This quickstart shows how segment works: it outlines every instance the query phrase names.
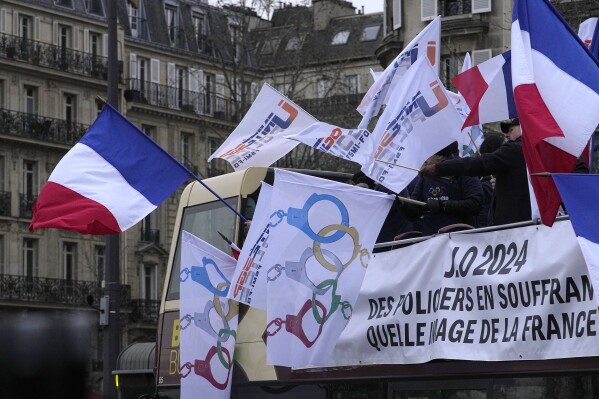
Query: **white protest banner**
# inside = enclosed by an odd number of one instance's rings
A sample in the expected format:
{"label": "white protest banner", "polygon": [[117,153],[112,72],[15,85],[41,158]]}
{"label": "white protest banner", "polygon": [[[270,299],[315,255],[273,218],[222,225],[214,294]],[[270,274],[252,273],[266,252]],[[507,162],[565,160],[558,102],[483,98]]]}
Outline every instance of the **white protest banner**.
{"label": "white protest banner", "polygon": [[225,299],[230,286],[230,279],[235,268],[236,260],[184,230],[182,236],[180,285],[180,351],[181,399],[204,397],[228,399],[230,395],[234,353],[238,316],[238,303]]}
{"label": "white protest banner", "polygon": [[317,120],[268,84],[264,84],[261,90],[243,119],[225,141],[208,159],[221,158],[227,160],[236,171],[245,169],[251,166],[269,166],[296,147],[298,142],[286,139],[283,135],[290,134],[302,130]]}
{"label": "white protest banner", "polygon": [[588,272],[569,221],[554,223],[553,228],[534,226],[485,233],[444,235],[400,249],[377,254],[369,266],[352,318],[340,339],[334,353],[334,365],[395,364],[423,363],[435,359],[454,359],[492,361],[552,359],[599,355],[597,309]]}
{"label": "white protest banner", "polygon": [[402,79],[402,85],[393,92],[393,101],[388,104],[372,133],[375,149],[373,161],[367,166],[362,167],[362,171],[376,182],[397,193],[404,189],[417,175],[425,160],[457,139],[461,131],[462,121],[452,101],[449,100],[446,90],[434,71],[427,58],[421,58],[415,62]]}
{"label": "white protest banner", "polygon": [[270,219],[272,211],[271,202],[272,190],[272,186],[262,181],[259,197],[256,206],[251,224],[242,249],[238,259],[236,268],[232,279],[234,287],[230,290],[227,297],[237,301],[266,311],[266,272],[263,271],[264,263],[264,256],[268,246],[271,228]]}
{"label": "white protest banner", "polygon": [[376,79],[363,98],[356,110],[364,117],[357,128],[362,129],[366,129],[372,117],[376,116],[380,110],[383,104],[387,104],[391,95],[399,84],[406,72],[418,59],[428,58],[431,64],[435,69],[438,76],[440,57],[440,46],[441,17],[437,16],[429,25],[418,34]]}
{"label": "white protest banner", "polygon": [[362,165],[370,164],[374,151],[373,144],[371,137],[371,133],[365,129],[343,129],[336,126],[321,122],[317,122],[305,129],[293,135],[286,136],[287,138],[299,141],[309,146],[331,155],[347,160],[356,162]]}
{"label": "white protest banner", "polygon": [[376,238],[393,201],[393,196],[384,193],[323,179],[276,169],[274,189],[271,202],[280,220],[273,222],[267,255],[271,266],[265,271],[268,277],[267,292],[267,364],[301,367],[326,363],[342,330],[350,317]]}

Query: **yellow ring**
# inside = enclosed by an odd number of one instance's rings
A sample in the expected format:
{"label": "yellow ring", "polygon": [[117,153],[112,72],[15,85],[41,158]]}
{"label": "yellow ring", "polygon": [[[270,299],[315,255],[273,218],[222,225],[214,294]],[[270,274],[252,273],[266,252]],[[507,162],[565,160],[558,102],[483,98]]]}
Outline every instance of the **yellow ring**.
{"label": "yellow ring", "polygon": [[[224,315],[220,300],[218,295],[214,295],[214,308],[219,316],[229,322],[234,316],[238,314],[239,310],[239,306],[237,301],[229,300],[228,301],[229,306],[229,310],[226,316]],[[217,290],[221,291],[225,287],[231,285],[228,283],[222,282],[217,285]]]}
{"label": "yellow ring", "polygon": [[[343,265],[342,270],[345,270],[357,256],[361,248],[359,242],[359,235],[355,227],[350,227],[339,224],[333,224],[323,228],[318,234],[319,236],[324,237],[329,233],[333,231],[339,230],[343,231],[352,237],[354,244],[354,250],[351,259],[347,263]],[[336,266],[328,262],[323,255],[321,248],[321,243],[315,241],[313,248],[314,256],[320,264],[328,270],[337,273],[338,271]]]}

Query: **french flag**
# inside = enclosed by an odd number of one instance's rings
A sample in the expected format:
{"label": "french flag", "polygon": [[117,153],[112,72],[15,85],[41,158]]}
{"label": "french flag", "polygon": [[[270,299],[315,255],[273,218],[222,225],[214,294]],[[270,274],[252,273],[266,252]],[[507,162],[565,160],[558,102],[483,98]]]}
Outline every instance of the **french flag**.
{"label": "french flag", "polygon": [[522,129],[523,150],[528,169],[531,174],[531,181],[539,207],[542,222],[550,227],[554,222],[561,200],[553,180],[533,175],[542,172],[559,173],[571,173],[579,156],[587,144],[599,121],[599,62],[547,0],[514,0],[511,36],[512,50],[512,79],[515,102]]}
{"label": "french flag", "polygon": [[599,224],[596,223],[599,218],[599,209],[596,205],[599,200],[599,175],[595,174],[553,174],[552,178],[556,185],[562,198],[569,215],[574,230],[587,265],[594,289],[595,298],[599,304],[599,280]]}
{"label": "french flag", "polygon": [[511,52],[507,51],[467,70],[450,79],[464,98],[470,109],[470,113],[464,122],[462,129],[471,126],[475,126],[480,124],[500,121],[517,117],[513,96],[511,73]]}
{"label": "french flag", "polygon": [[29,229],[33,231],[40,228],[57,228],[75,231],[86,234],[112,234],[124,231],[137,223],[150,213],[188,179],[194,175],[111,106],[107,104],[86,134],[59,162],[41,191],[33,208],[33,216]]}

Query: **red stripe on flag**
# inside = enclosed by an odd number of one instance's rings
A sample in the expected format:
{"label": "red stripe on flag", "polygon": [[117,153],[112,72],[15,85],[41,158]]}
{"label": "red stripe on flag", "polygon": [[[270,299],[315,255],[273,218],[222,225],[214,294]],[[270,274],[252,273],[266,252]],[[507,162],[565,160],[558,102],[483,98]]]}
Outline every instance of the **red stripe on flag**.
{"label": "red stripe on flag", "polygon": [[[514,96],[522,130],[522,139],[524,156],[528,169],[531,174],[547,172],[554,173],[572,173],[578,158],[544,141],[545,138],[565,136],[545,104],[535,84],[518,85],[514,90]],[[543,223],[548,226],[552,226],[561,202],[561,197],[552,179],[547,177],[531,176],[531,181]]]}
{"label": "red stripe on flag", "polygon": [[76,231],[85,234],[112,234],[121,232],[119,225],[110,211],[103,205],[59,184],[48,181],[42,189],[36,202],[33,207],[33,215],[29,230],[33,231],[40,228],[55,228]]}
{"label": "red stripe on flag", "polygon": [[477,67],[466,70],[451,79],[454,84],[460,93],[464,98],[470,109],[470,113],[464,122],[462,129],[469,126],[479,125],[479,104],[483,96],[488,89],[488,85]]}

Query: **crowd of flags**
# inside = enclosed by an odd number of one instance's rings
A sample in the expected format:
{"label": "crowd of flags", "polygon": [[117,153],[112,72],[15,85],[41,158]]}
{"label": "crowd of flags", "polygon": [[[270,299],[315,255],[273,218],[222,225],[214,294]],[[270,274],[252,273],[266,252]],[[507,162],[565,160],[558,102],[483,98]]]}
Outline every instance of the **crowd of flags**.
{"label": "crowd of flags", "polygon": [[[587,147],[599,122],[599,25],[596,17],[584,21],[577,35],[547,0],[514,0],[510,50],[471,68],[468,56],[461,73],[452,79],[459,93],[449,92],[438,77],[440,49],[441,18],[437,17],[380,73],[372,73],[375,80],[357,108],[363,119],[356,128],[332,126],[318,121],[291,100],[266,84],[237,128],[209,159],[217,157],[228,160],[236,171],[252,166],[269,166],[302,142],[318,150],[358,163],[365,174],[395,192],[401,192],[416,175],[425,159],[452,142],[458,141],[461,156],[473,156],[483,141],[481,124],[499,121],[518,116],[521,124],[524,155],[543,223],[552,226],[563,198],[586,257],[595,286],[599,287],[599,231],[590,216],[599,196],[599,182],[595,175],[570,175],[576,161]],[[87,133],[60,161],[42,189],[35,205],[30,229],[55,228],[72,230],[87,234],[109,234],[122,232],[139,222],[189,179],[198,178],[112,107],[107,104]],[[367,130],[372,118],[378,115],[384,109],[372,131]],[[229,241],[237,255],[242,251]],[[541,177],[547,173],[553,174],[553,178]]]}

